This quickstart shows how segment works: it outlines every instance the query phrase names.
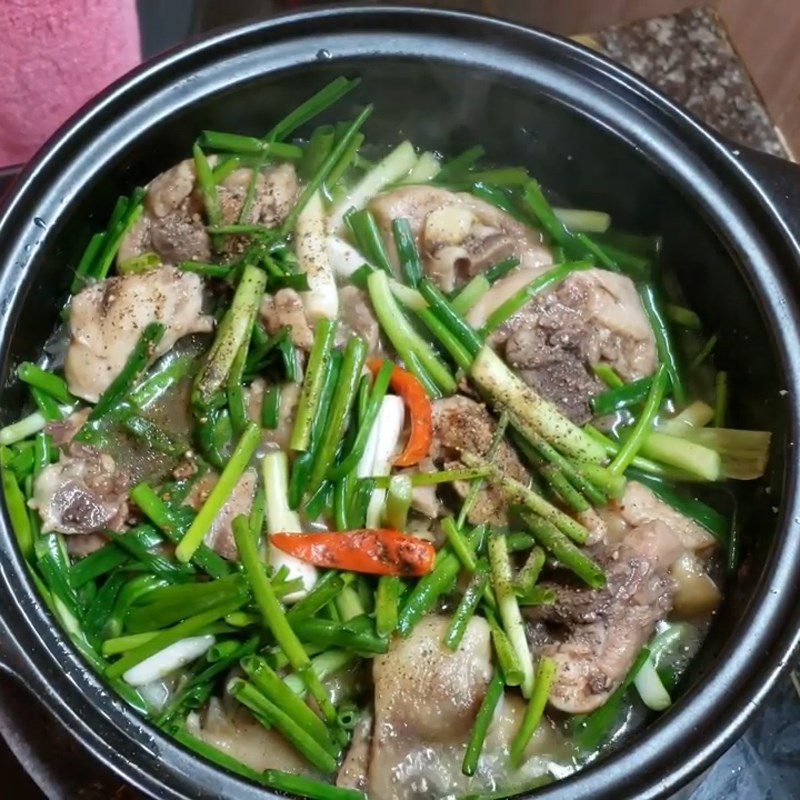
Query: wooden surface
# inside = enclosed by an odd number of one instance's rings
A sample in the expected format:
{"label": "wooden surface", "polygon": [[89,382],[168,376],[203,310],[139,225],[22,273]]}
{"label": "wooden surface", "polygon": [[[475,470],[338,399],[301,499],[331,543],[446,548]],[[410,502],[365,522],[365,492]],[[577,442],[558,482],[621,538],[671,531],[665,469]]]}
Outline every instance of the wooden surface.
{"label": "wooden surface", "polygon": [[717,0],[716,5],[734,45],[745,64],[761,94],[773,119],[786,138],[795,156],[800,158],[800,0]]}

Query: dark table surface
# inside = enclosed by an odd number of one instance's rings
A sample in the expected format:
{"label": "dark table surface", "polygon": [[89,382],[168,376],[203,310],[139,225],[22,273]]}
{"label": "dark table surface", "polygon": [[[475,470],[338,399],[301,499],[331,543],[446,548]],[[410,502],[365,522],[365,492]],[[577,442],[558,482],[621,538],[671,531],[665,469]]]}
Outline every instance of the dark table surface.
{"label": "dark table surface", "polygon": [[[712,10],[700,9],[594,33],[584,40],[635,70],[733,140],[783,157],[787,153],[744,67],[731,46],[718,19]],[[0,769],[6,788],[0,795],[21,800],[133,800],[140,796],[107,770],[97,765],[51,722],[46,713],[10,679],[0,674],[0,734],[9,745],[0,744]],[[778,684],[768,702],[760,709],[746,734],[704,776],[680,794],[681,800],[794,800],[800,797],[800,679],[796,670]],[[189,36],[222,25],[286,10],[301,3],[253,0],[138,0],[145,58],[176,44]],[[434,0],[425,4],[491,11],[491,4],[480,0]]]}

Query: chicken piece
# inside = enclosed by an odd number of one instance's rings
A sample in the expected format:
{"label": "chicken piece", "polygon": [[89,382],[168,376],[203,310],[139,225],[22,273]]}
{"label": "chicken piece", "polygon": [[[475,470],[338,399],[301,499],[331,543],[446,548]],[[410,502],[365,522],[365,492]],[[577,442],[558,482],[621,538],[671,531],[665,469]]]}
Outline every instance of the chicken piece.
{"label": "chicken piece", "polygon": [[374,315],[367,293],[355,286],[349,285],[342,287],[339,291],[339,325],[337,331],[337,345],[344,345],[353,334],[359,336],[368,344],[368,352],[372,352],[377,348],[379,337],[379,325]]}
{"label": "chicken piece", "polygon": [[679,538],[685,549],[701,554],[706,553],[717,544],[715,537],[708,531],[693,520],[685,516],[661,500],[647,487],[636,481],[628,481],[622,498],[611,505],[610,513],[617,515],[626,526],[634,527],[658,520],[665,523]]}
{"label": "chicken piece", "polygon": [[267,730],[241,705],[230,711],[226,710],[217,698],[212,698],[204,711],[189,713],[185,725],[190,734],[234,758],[254,770],[279,769],[295,774],[317,777],[309,763],[276,730]]}
{"label": "chicken piece", "polygon": [[95,534],[107,530],[122,531],[128,514],[127,497],[127,476],[117,468],[113,458],[93,447],[78,444],[73,442],[57,463],[46,466],[37,477],[34,483],[33,496],[29,502],[30,507],[37,510],[42,520],[42,533],[59,532],[65,534]]}
{"label": "chicken piece", "polygon": [[630,381],[652,374],[656,368],[657,356],[654,335],[633,284],[628,277],[600,269],[591,269],[573,274],[553,290],[536,297],[502,326],[491,339],[492,345],[504,352],[506,360],[526,382],[548,399],[577,424],[583,424],[593,418],[588,399],[605,388],[591,371],[591,366],[603,363],[610,364],[624,380]]}
{"label": "chicken piece", "polygon": [[542,649],[556,662],[558,670],[549,700],[554,707],[571,714],[588,713],[602,705],[623,680],[641,648],[652,635],[657,622],[665,618],[671,609],[675,585],[667,572],[684,550],[679,536],[662,521],[653,521],[629,530],[619,544],[598,546],[593,553],[595,559],[606,568],[607,586],[599,591],[581,585],[541,584],[554,590],[556,597],[554,605],[526,608],[526,614],[532,619],[545,621],[552,629],[552,639]]}
{"label": "chicken piece", "polygon": [[[291,383],[283,383],[280,388],[280,402],[278,424],[275,429],[262,429],[262,443],[272,449],[288,449],[289,441],[293,429],[296,409],[299,400],[300,388],[299,384]],[[264,393],[267,387],[266,380],[257,377],[246,390],[246,399],[249,416],[252,420],[261,421]]]}
{"label": "chicken piece", "polygon": [[306,316],[304,306],[300,296],[294,289],[284,288],[272,295],[265,295],[260,308],[260,313],[268,333],[274,335],[284,327],[289,327],[293,343],[302,350],[310,350],[313,343],[314,333]]}
{"label": "chicken piece", "polygon": [[[177,264],[183,261],[209,261],[212,256],[211,238],[206,230],[204,204],[196,182],[195,164],[193,159],[186,159],[152,179],[147,188],[142,216],[122,240],[117,257],[118,264],[147,252],[156,252],[165,264]],[[298,183],[294,168],[287,163],[259,172],[252,205],[246,221],[271,227],[280,224],[287,216],[296,199]],[[252,173],[250,169],[237,169],[226,177],[218,187],[218,200],[223,223],[237,222],[245,201]],[[241,249],[241,237],[227,237],[223,248],[229,253]],[[217,159],[213,155],[209,160],[213,167]]]}
{"label": "chicken piece", "polygon": [[172,267],[163,267],[153,270],[111,278],[87,287],[72,299],[69,322],[71,337],[64,368],[69,388],[73,394],[94,403],[122,370],[147,324],[158,321],[166,325],[166,331],[152,354],[152,360],[164,354],[181,338],[192,333],[210,332],[213,328],[213,318],[202,313],[202,279],[196,274],[181,271]]}
{"label": "chicken piece", "polygon": [[524,268],[538,269],[552,262],[551,254],[543,243],[541,234],[494,206],[467,193],[455,193],[431,186],[414,185],[400,188],[376,197],[370,205],[386,241],[390,244],[390,253],[397,264],[391,228],[393,220],[404,218],[408,220],[418,245],[426,273],[443,291],[450,291],[466,279],[511,256],[516,256]]}
{"label": "chicken piece", "polygon": [[394,638],[388,653],[375,658],[373,666],[374,692],[374,724],[367,792],[371,800],[409,800],[416,797],[435,797],[453,793],[458,794],[466,782],[460,771],[463,751],[492,673],[490,631],[484,618],[472,617],[457,652],[451,652],[441,643],[450,621],[446,616],[423,617],[407,638]]}
{"label": "chicken piece", "polygon": [[[495,423],[485,406],[461,395],[450,397],[433,402],[434,441],[431,452],[432,459],[446,468],[462,466],[458,460],[460,452],[467,451],[483,457],[489,449],[494,435]],[[505,495],[495,487],[487,486],[479,491],[468,517],[471,524],[505,525],[509,522],[506,509],[508,504]],[[509,476],[525,484],[530,480],[528,474],[515,452],[506,442],[501,442],[492,462]],[[469,483],[458,481],[452,485],[462,498],[469,491]]]}
{"label": "chicken piece", "polygon": [[[286,219],[297,199],[299,184],[294,167],[287,162],[258,173],[252,204],[244,222],[262,225],[266,227],[276,227]],[[230,224],[239,221],[253,174],[251,169],[236,169],[219,186],[218,193],[220,208],[224,222]]]}
{"label": "chicken piece", "polygon": [[[233,520],[240,515],[249,515],[254,499],[257,482],[257,473],[252,467],[244,472],[235,485],[231,494],[214,519],[204,541],[206,545],[214,550],[225,559],[233,561],[238,560],[238,552],[234,538],[232,526]],[[217,481],[217,477],[209,472],[194,484],[184,503],[198,511],[204,503]]]}

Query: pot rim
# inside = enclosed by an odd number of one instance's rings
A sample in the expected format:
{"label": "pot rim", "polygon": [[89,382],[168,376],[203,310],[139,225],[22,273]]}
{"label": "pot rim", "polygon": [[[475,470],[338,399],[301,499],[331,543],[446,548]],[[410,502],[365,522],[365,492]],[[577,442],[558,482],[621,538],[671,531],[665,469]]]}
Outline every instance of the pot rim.
{"label": "pot rim", "polygon": [[[345,29],[382,36],[402,30],[405,38],[423,40],[444,36],[452,42],[481,39],[490,31],[505,40],[498,46],[505,56],[546,62],[557,72],[584,69],[598,82],[586,91],[604,93],[639,107],[639,117],[614,131],[646,142],[649,133],[667,143],[679,132],[688,152],[667,151],[658,165],[678,170],[677,182],[698,201],[713,199],[740,212],[721,229],[739,243],[755,246],[745,274],[769,325],[790,398],[800,390],[800,319],[795,305],[780,298],[793,296],[787,269],[800,265],[797,240],[756,179],[721,140],[690,115],[633,74],[596,53],[562,38],[508,22],[463,12],[389,6],[313,9],[231,28],[187,44],[137,68],[101,94],[61,128],[20,175],[0,216],[0,252],[15,253],[0,280],[0,356],[4,361],[19,307],[32,278],[28,267],[42,231],[14,232],[15,221],[33,220],[40,202],[52,193],[47,176],[52,169],[62,173],[85,148],[114,126],[115,115],[129,112],[138,95],[154,96],[161,80],[178,91],[188,89],[193,64],[211,69],[249,48],[269,50],[286,41],[298,41],[325,29],[332,40]],[[663,797],[688,781],[733,742],[774,683],[800,640],[800,616],[787,589],[800,584],[800,560],[791,556],[800,546],[797,464],[790,458],[800,425],[800,410],[787,408],[789,451],[781,512],[776,522],[777,533],[759,586],[702,687],[696,685],[635,742],[535,795],[550,800],[571,797]],[[8,640],[21,655],[21,678],[97,758],[153,797],[189,797],[194,786],[251,799],[275,795],[211,766],[159,732],[102,685],[46,610],[29,582],[4,509],[0,534],[0,624],[8,627]],[[714,168],[690,191],[683,171],[700,168],[701,161]],[[576,100],[579,114],[589,107],[600,124],[608,124],[587,95]],[[372,57],[400,57],[399,45],[386,42]],[[787,255],[782,266],[764,254],[778,250]],[[181,106],[177,99],[163,115],[174,114]],[[281,69],[266,63],[263,75]],[[766,221],[769,240],[757,229]],[[715,728],[709,735],[700,730],[703,724]],[[446,51],[458,63],[458,53]]]}

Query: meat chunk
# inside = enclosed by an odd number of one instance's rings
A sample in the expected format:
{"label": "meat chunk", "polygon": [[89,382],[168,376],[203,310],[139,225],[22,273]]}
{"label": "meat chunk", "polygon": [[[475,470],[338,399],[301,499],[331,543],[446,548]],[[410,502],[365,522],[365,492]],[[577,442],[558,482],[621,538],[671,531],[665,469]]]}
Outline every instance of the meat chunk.
{"label": "meat chunk", "polygon": [[372,309],[367,293],[355,286],[349,285],[342,287],[339,291],[339,326],[337,332],[337,344],[344,344],[353,335],[360,336],[367,344],[370,352],[374,351],[378,345],[379,335],[379,326]]}
{"label": "meat chunk", "polygon": [[68,445],[83,425],[90,413],[91,408],[84,408],[69,415],[67,418],[47,423],[44,430],[51,436],[53,444],[58,447],[63,447]]}
{"label": "meat chunk", "polygon": [[[243,222],[263,225],[267,227],[276,227],[285,220],[295,203],[299,186],[295,168],[287,162],[267,169],[258,173],[251,207]],[[253,174],[251,169],[239,169],[232,172],[219,186],[218,193],[220,208],[224,222],[230,224],[239,221]]]}
{"label": "meat chunk", "polygon": [[167,352],[180,338],[193,333],[210,332],[213,328],[213,319],[202,313],[202,279],[196,274],[181,271],[172,267],[163,267],[142,273],[134,273],[108,279],[85,288],[72,299],[69,324],[71,337],[65,363],[65,374],[71,393],[94,403],[121,371],[148,323],[159,321],[166,326],[166,331],[152,354],[153,359]]}
{"label": "meat chunk", "polygon": [[38,511],[42,520],[42,533],[55,531],[66,534],[94,534],[107,530],[122,531],[127,514],[127,476],[117,469],[114,459],[93,447],[72,443],[57,463],[46,466],[35,480],[33,496],[29,502],[30,507]]}
{"label": "meat chunk", "polygon": [[252,769],[259,771],[271,768],[284,770],[295,774],[316,776],[309,764],[286,740],[281,734],[274,730],[267,730],[242,705],[229,712],[217,698],[211,698],[206,711],[189,713],[185,724],[189,733],[241,762]]}
{"label": "meat chunk", "polygon": [[[147,252],[156,252],[166,264],[176,264],[187,260],[208,261],[212,255],[211,239],[206,230],[204,204],[197,184],[194,160],[188,158],[157,176],[147,187],[144,212],[122,241],[117,258],[119,263]],[[252,204],[245,221],[270,227],[280,224],[287,216],[296,199],[298,184],[294,168],[288,163],[259,172]],[[218,187],[218,200],[223,223],[237,222],[246,199],[252,173],[250,169],[237,169],[226,177]],[[224,240],[228,250],[235,242],[235,237]],[[216,156],[209,159],[212,164],[216,163]]]}
{"label": "meat chunk", "polygon": [[313,343],[314,334],[305,313],[304,305],[299,294],[294,289],[284,288],[272,295],[265,295],[260,308],[260,313],[269,334],[274,335],[284,327],[289,327],[292,341],[298,347],[304,350],[310,350]]}
{"label": "meat chunk", "polygon": [[623,497],[611,506],[611,513],[618,515],[626,526],[633,527],[660,520],[666,524],[680,540],[684,549],[699,553],[706,553],[716,544],[716,540],[712,534],[693,520],[685,516],[661,500],[647,487],[636,481],[628,481]]}
{"label": "meat chunk", "polygon": [[373,666],[374,690],[375,694],[373,740],[368,775],[368,795],[373,800],[405,800],[417,797],[436,797],[456,792],[465,784],[460,768],[464,748],[491,676],[490,629],[484,619],[477,617],[470,620],[461,644],[454,654],[441,643],[449,624],[447,616],[428,616],[418,623],[408,638],[395,638],[387,654],[375,658]]}
{"label": "meat chunk", "polygon": [[[248,515],[252,509],[257,482],[257,475],[255,469],[249,467],[242,475],[236,484],[231,494],[214,519],[210,528],[204,539],[206,545],[214,550],[222,557],[229,560],[238,560],[238,551],[235,543],[232,526],[233,520],[240,515]],[[217,481],[217,477],[210,473],[198,480],[184,502],[196,510],[201,508]]]}
{"label": "meat chunk", "polygon": [[[434,441],[431,454],[435,462],[442,464],[446,467],[461,466],[458,460],[460,452],[467,451],[483,457],[489,449],[494,435],[495,423],[485,406],[460,394],[433,402]],[[504,525],[508,522],[506,497],[494,487],[488,486],[480,490],[469,514],[469,521],[473,524],[489,523],[495,525]],[[526,484],[530,478],[514,450],[506,443],[502,441],[492,461],[509,476]],[[470,484],[456,481],[453,486],[460,495],[465,496]]]}
{"label": "meat chunk", "polygon": [[590,366],[602,363],[609,364],[627,381],[653,374],[657,361],[655,341],[653,333],[632,281],[625,276],[599,269],[591,269],[573,274],[553,290],[536,297],[499,329],[492,338],[492,344],[504,352],[507,361],[527,383],[557,405],[561,411],[579,425],[592,418],[588,399],[605,388],[594,375]]}
{"label": "meat chunk", "polygon": [[536,269],[552,262],[551,254],[543,244],[541,234],[494,206],[466,193],[457,193],[431,186],[406,186],[376,197],[370,205],[397,264],[391,229],[392,220],[404,218],[409,221],[423,260],[426,273],[445,291],[450,291],[466,278],[474,275],[510,256],[519,258],[521,266]]}
{"label": "meat chunk", "polygon": [[551,626],[552,640],[544,646],[544,652],[555,660],[558,670],[550,697],[551,704],[568,713],[587,713],[602,705],[625,677],[640,649],[653,634],[656,623],[665,618],[671,609],[675,585],[667,572],[683,551],[681,540],[673,530],[661,521],[653,521],[630,529],[617,545],[599,545],[594,551],[594,558],[605,566],[608,586],[599,591],[580,586],[542,583],[554,589],[556,596],[554,605],[529,608],[526,612],[532,618],[545,621]]}

